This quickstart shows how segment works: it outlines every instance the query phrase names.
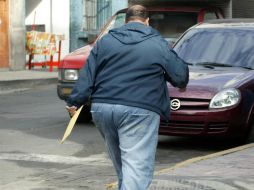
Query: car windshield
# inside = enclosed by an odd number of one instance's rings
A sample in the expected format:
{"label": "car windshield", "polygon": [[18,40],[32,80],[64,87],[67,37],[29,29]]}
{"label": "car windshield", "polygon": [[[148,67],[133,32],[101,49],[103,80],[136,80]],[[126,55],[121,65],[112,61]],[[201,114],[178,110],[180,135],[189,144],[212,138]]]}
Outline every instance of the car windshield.
{"label": "car windshield", "polygon": [[[189,12],[179,12],[159,11],[150,11],[149,14],[149,22],[152,27],[158,30],[167,41],[171,42],[175,42],[185,30],[197,23],[198,15],[197,13]],[[103,33],[102,36],[106,34],[111,29],[124,25],[125,21],[125,17],[126,13],[118,13],[109,24],[106,29]]]}
{"label": "car windshield", "polygon": [[175,45],[174,49],[180,57],[190,64],[194,65],[227,66],[242,67],[247,68],[254,69],[254,34],[253,29],[239,28],[197,28],[191,30],[185,34],[181,40]]}

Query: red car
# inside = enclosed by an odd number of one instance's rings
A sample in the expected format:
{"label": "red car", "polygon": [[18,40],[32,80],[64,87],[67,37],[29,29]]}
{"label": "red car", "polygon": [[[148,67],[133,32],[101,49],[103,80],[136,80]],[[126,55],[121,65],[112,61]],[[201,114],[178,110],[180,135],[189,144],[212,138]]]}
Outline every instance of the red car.
{"label": "red car", "polygon": [[186,61],[189,65],[190,73],[190,78],[188,86],[184,91],[180,91],[172,86],[168,85],[171,99],[171,107],[172,111],[168,121],[161,121],[160,134],[165,135],[196,136],[212,136],[243,137],[250,142],[254,140],[254,20],[241,20],[217,20],[196,25],[187,31],[175,44],[174,49],[180,57]]}
{"label": "red car", "polygon": [[[198,23],[208,19],[220,19],[224,17],[219,9],[215,8],[179,7],[171,7],[151,8],[151,7],[147,10],[149,11],[150,25],[160,31],[167,41],[168,40],[171,46],[182,34],[185,31],[190,27]],[[110,29],[121,26],[125,23],[126,8],[117,12],[104,27],[95,42],[93,43],[75,51],[66,56],[61,62],[59,68],[59,82],[57,88],[59,98],[65,100],[69,96],[76,81],[78,79],[79,71],[85,63],[94,44],[94,43],[109,31]],[[89,121],[91,117],[88,104],[84,110],[83,117],[84,121]]]}

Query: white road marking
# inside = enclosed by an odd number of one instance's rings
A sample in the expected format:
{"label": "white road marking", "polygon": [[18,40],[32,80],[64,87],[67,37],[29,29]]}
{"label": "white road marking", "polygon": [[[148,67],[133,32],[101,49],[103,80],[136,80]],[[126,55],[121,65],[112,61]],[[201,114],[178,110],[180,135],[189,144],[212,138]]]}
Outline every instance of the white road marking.
{"label": "white road marking", "polygon": [[0,153],[0,160],[4,160],[27,161],[39,162],[46,163],[56,163],[65,164],[84,165],[95,165],[93,164],[100,165],[112,165],[111,162],[108,157],[105,153],[93,155],[87,157],[81,158],[83,157],[67,156],[53,155],[41,154],[21,153]]}

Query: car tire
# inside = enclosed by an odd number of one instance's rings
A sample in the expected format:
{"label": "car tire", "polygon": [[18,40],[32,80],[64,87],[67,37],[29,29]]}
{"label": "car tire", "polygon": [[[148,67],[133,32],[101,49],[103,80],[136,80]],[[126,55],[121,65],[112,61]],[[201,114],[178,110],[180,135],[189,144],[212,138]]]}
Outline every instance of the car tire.
{"label": "car tire", "polygon": [[82,110],[77,120],[78,123],[87,123],[91,122],[92,118],[92,116],[90,110],[91,109],[90,105],[84,105]]}

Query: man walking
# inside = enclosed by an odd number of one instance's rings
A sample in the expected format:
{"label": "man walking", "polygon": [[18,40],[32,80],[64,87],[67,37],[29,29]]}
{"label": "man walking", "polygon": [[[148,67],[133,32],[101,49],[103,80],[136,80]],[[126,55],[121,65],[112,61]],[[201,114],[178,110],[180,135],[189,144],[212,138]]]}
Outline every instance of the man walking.
{"label": "man walking", "polygon": [[91,110],[93,120],[104,138],[106,146],[118,176],[118,182],[119,190],[146,190],[152,181],[156,149],[157,145],[160,116],[164,117],[168,120],[170,105],[168,92],[166,81],[169,81],[174,87],[185,88],[188,82],[188,66],[178,57],[174,51],[169,48],[168,44],[155,29],[149,26],[149,18],[145,7],[136,5],[129,8],[126,15],[126,25],[112,30],[98,41],[91,52],[86,64],[80,73],[80,76],[68,101],[69,111],[73,114],[78,107],[87,102],[89,97],[92,103]]}

